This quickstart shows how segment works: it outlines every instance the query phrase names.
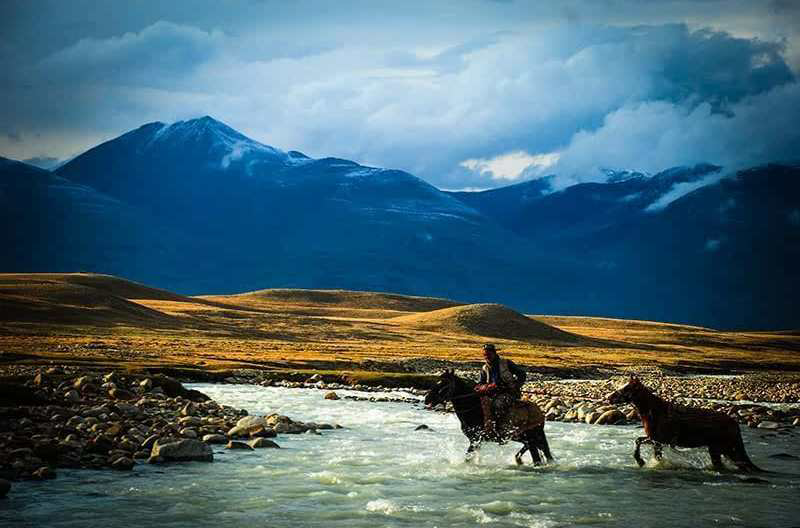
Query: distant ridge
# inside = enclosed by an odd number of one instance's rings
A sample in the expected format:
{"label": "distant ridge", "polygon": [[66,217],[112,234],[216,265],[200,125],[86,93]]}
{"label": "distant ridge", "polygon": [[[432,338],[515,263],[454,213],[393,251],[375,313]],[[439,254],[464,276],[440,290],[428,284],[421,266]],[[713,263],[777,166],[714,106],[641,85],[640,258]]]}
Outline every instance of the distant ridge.
{"label": "distant ridge", "polygon": [[[426,312],[461,305],[461,303],[445,299],[378,292],[367,292],[343,290],[297,289],[265,289],[235,295],[225,296],[226,300],[233,301],[238,304],[247,305],[249,300],[276,301],[298,304],[317,305],[334,305],[340,307],[363,309],[378,309],[411,312]],[[213,295],[205,298],[214,299]]]}
{"label": "distant ridge", "polygon": [[548,342],[563,344],[585,344],[588,340],[580,336],[563,331],[549,325],[525,316],[505,306],[498,304],[472,304],[441,309],[423,313],[396,317],[390,321],[398,324],[411,326],[420,329],[442,332],[449,332],[495,338],[523,341]]}

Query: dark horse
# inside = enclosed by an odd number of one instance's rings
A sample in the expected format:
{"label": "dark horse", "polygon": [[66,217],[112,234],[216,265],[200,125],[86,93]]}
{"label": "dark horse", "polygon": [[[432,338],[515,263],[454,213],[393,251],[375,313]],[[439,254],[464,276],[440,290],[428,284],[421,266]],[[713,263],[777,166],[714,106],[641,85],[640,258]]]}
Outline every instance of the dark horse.
{"label": "dark horse", "polygon": [[692,448],[697,447],[707,447],[715,470],[724,470],[720,455],[724,455],[729,459],[742,471],[753,472],[763,471],[750,460],[745,450],[738,423],[731,417],[720,412],[685,406],[668,402],[654,394],[635,377],[631,377],[625,385],[608,395],[609,403],[630,402],[635,406],[642,421],[646,436],[636,438],[634,457],[640,467],[645,464],[639,452],[642,444],[652,444],[657,460],[661,460],[663,445]]}
{"label": "dark horse", "polygon": [[[456,376],[453,371],[445,371],[435,385],[426,395],[425,400],[426,405],[437,405],[446,401],[451,401],[455,412],[461,423],[462,431],[469,441],[467,455],[478,449],[482,441],[505,442],[505,438],[498,436],[487,438],[484,432],[484,418],[479,395],[473,391],[473,383]],[[544,431],[544,416],[534,402],[523,402],[512,413],[516,412],[510,434],[508,439],[522,443],[523,447],[515,455],[516,464],[522,464],[522,456],[526,451],[530,452],[534,464],[539,466],[542,462],[539,451],[543,453],[549,463],[553,460]]]}

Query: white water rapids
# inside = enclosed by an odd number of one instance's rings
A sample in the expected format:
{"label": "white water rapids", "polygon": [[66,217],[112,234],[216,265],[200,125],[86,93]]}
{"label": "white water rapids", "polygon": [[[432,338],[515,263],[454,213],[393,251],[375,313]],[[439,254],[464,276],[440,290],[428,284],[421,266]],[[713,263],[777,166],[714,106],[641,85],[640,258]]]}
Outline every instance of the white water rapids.
{"label": "white water rapids", "polygon": [[[786,527],[800,524],[800,458],[770,458],[778,452],[800,457],[797,435],[745,429],[745,443],[755,464],[780,473],[759,475],[763,481],[748,482],[743,475],[716,473],[705,468],[709,458],[701,451],[679,452],[665,450],[669,461],[639,469],[632,458],[633,440],[642,430],[631,426],[596,426],[547,422],[546,431],[557,464],[539,469],[529,465],[517,468],[512,459],[520,444],[484,445],[477,459],[465,463],[466,439],[461,435],[455,415],[432,412],[418,405],[323,399],[324,391],[236,385],[191,385],[225,404],[247,409],[252,414],[283,413],[296,420],[342,424],[346,429],[321,431],[320,435],[278,435],[281,449],[262,449],[250,452],[230,451],[215,445],[215,462],[164,466],[138,465],[132,473],[60,469],[56,481],[15,483],[8,498],[0,501],[0,525],[12,527],[233,527],[470,527],[483,524],[490,527],[599,525],[608,526],[709,526]],[[422,423],[431,430],[413,430]]]}

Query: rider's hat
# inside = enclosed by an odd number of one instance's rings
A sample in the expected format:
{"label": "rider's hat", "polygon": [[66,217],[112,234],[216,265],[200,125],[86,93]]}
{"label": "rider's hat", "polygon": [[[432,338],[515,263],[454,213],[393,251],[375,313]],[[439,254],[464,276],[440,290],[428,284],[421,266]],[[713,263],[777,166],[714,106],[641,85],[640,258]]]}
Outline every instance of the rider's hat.
{"label": "rider's hat", "polygon": [[492,343],[487,343],[483,345],[483,350],[485,351],[489,351],[496,352],[497,350],[494,344]]}

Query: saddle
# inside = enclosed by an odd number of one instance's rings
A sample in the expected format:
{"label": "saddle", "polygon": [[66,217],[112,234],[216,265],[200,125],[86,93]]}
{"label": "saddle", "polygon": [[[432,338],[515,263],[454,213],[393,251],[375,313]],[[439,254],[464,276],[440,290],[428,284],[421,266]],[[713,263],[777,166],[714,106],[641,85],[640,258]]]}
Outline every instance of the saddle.
{"label": "saddle", "polygon": [[504,425],[509,426],[512,432],[526,431],[543,425],[545,421],[545,415],[535,402],[526,400],[517,400],[514,403],[509,414],[509,424]]}
{"label": "saddle", "polygon": [[[497,436],[501,442],[505,439],[513,439],[521,433],[543,425],[545,420],[544,414],[537,404],[533,401],[521,400],[515,400],[512,405],[508,413],[505,413],[504,419],[496,421],[494,428],[490,431],[491,436]],[[484,407],[484,413],[491,412],[489,398],[482,398],[482,404]]]}

